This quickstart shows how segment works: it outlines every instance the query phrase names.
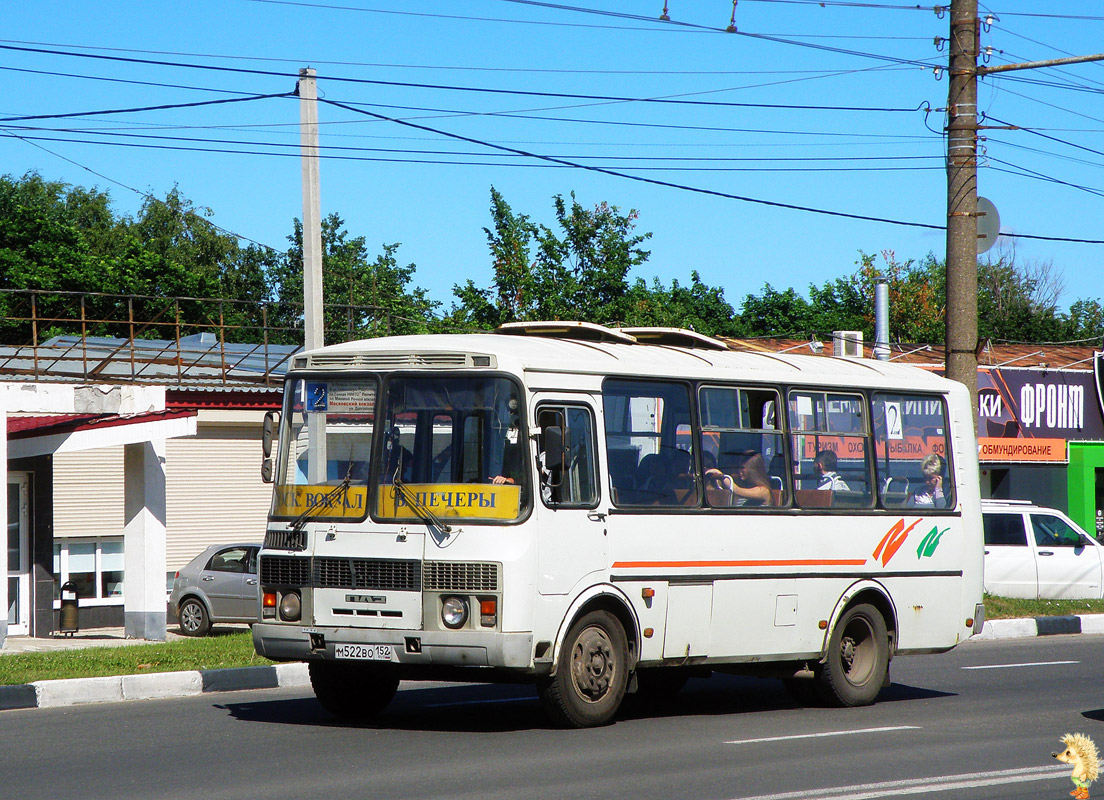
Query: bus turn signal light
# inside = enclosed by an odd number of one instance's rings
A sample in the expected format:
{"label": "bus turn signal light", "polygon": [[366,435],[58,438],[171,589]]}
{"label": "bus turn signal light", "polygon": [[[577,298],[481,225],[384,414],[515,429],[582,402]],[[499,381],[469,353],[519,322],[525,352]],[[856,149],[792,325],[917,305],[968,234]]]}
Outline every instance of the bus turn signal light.
{"label": "bus turn signal light", "polygon": [[480,624],[484,627],[494,627],[497,623],[497,598],[482,598],[479,600],[480,612]]}
{"label": "bus turn signal light", "polygon": [[277,604],[277,595],[273,592],[265,592],[262,597],[262,606],[268,608],[275,608]]}

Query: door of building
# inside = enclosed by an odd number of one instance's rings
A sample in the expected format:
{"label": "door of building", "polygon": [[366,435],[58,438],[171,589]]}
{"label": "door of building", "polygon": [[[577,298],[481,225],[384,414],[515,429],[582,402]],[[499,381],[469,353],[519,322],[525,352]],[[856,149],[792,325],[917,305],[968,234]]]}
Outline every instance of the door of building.
{"label": "door of building", "polygon": [[28,503],[30,478],[28,473],[8,473],[7,494],[7,544],[8,608],[7,613],[8,635],[29,635],[30,599],[30,579],[29,516]]}

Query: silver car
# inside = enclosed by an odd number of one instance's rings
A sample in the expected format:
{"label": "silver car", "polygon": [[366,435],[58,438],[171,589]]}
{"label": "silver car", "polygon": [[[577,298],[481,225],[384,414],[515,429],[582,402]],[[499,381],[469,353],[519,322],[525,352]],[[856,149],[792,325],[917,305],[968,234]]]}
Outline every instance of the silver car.
{"label": "silver car", "polygon": [[239,544],[222,544],[209,547],[176,573],[168,604],[177,616],[181,633],[190,636],[207,635],[213,623],[253,623],[258,619],[258,597],[257,556],[261,545],[253,543]]}

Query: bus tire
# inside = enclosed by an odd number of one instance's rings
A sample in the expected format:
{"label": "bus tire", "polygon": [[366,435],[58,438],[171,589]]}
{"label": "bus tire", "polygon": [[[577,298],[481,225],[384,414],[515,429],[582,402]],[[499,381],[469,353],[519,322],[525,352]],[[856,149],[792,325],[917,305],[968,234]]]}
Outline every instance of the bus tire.
{"label": "bus tire", "polygon": [[349,720],[366,720],[375,717],[389,704],[397,691],[399,680],[395,671],[388,666],[338,663],[326,661],[313,661],[308,664],[310,681],[316,697],[325,710],[337,717]]}
{"label": "bus tire", "polygon": [[626,634],[617,618],[607,611],[597,610],[585,614],[572,625],[565,640],[556,670],[538,684],[538,691],[543,707],[554,724],[564,727],[579,728],[599,726],[611,722],[625,695],[629,677],[629,652]]}
{"label": "bus tire", "polygon": [[820,693],[825,702],[839,706],[850,707],[872,704],[882,688],[888,672],[889,652],[887,628],[881,613],[871,605],[860,604],[847,609],[837,623],[830,639],[826,659],[819,672]]}

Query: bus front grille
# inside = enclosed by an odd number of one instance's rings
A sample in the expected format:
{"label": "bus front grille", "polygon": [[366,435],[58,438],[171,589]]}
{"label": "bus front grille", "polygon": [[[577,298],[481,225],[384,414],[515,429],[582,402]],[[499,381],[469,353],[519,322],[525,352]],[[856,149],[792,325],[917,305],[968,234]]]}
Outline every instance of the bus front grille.
{"label": "bus front grille", "polygon": [[282,556],[262,555],[260,559],[259,574],[261,585],[307,586],[310,582],[311,566],[311,559],[291,556]]}
{"label": "bus front grille", "polygon": [[306,532],[302,530],[295,531],[289,530],[268,530],[265,535],[263,545],[265,549],[301,551],[306,549]]}
{"label": "bus front grille", "polygon": [[498,567],[495,563],[426,561],[423,566],[423,583],[426,590],[455,591],[493,592],[499,590]]}
{"label": "bus front grille", "polygon": [[371,559],[319,557],[315,559],[314,585],[320,588],[338,588],[373,589],[397,591],[421,591],[420,561],[410,560]]}
{"label": "bus front grille", "polygon": [[321,588],[366,589],[397,591],[420,591],[424,589],[434,591],[494,592],[500,589],[500,569],[498,564],[481,562],[455,562],[433,561],[421,562],[417,560],[279,556],[265,554],[260,558],[260,581],[263,586],[278,585]]}

